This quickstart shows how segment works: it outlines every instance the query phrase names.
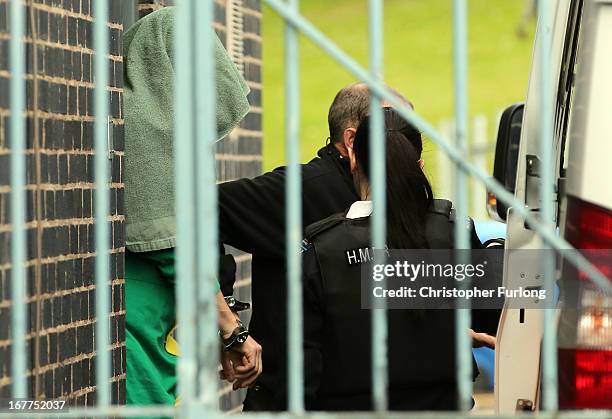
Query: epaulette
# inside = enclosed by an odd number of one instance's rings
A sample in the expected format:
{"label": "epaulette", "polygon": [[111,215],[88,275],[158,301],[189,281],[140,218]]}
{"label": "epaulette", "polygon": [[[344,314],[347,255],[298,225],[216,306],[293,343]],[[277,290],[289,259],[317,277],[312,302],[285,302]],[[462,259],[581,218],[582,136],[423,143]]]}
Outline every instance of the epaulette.
{"label": "epaulette", "polygon": [[335,214],[331,216],[311,224],[305,229],[305,233],[306,239],[310,240],[319,234],[329,229],[343,221],[345,218],[344,212],[339,214]]}

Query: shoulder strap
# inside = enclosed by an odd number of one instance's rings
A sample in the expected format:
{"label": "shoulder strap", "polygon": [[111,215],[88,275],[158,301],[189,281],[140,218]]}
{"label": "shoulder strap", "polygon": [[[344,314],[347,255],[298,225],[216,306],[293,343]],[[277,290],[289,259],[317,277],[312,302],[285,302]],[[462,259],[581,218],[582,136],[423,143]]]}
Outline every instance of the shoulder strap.
{"label": "shoulder strap", "polygon": [[435,213],[446,216],[448,218],[452,212],[454,213],[452,202],[448,200],[442,199],[434,199],[430,208],[429,211]]}
{"label": "shoulder strap", "polygon": [[[450,249],[454,248],[454,225],[457,221],[456,217],[456,213],[451,201],[440,199],[434,199],[426,217],[426,234],[427,240],[431,249]],[[468,231],[470,239],[470,246],[473,248],[480,248],[479,240],[475,232],[475,227],[472,219],[469,216],[463,224]]]}
{"label": "shoulder strap", "polygon": [[441,199],[434,199],[425,219],[425,230],[427,241],[431,249],[448,249],[453,247],[452,220],[454,217],[454,210],[450,201]]}
{"label": "shoulder strap", "polygon": [[338,213],[340,214],[335,214],[324,219],[313,223],[308,226],[305,230],[305,234],[306,238],[310,240],[319,234],[323,232],[328,230],[341,222],[345,219],[344,213]]}

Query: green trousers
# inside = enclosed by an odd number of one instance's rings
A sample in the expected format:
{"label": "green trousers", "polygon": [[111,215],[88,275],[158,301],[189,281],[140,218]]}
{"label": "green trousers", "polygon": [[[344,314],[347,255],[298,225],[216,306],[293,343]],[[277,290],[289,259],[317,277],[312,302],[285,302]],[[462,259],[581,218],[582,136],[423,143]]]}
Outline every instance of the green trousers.
{"label": "green trousers", "polygon": [[174,289],[174,249],[142,253],[126,252],[125,279],[126,321],[126,355],[127,359],[126,384],[126,402],[131,405],[174,404],[176,399],[176,372],[177,356],[166,350],[166,341],[169,333],[173,331],[176,323]]}

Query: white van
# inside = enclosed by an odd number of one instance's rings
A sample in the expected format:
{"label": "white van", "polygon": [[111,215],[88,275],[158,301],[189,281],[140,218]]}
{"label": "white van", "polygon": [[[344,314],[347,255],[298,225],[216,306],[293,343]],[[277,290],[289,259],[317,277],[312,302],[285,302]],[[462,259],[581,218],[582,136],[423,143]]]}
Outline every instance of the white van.
{"label": "white van", "polygon": [[[555,195],[555,218],[559,234],[575,247],[581,249],[612,249],[612,0],[550,0],[553,44],[550,59],[550,82],[554,84],[554,137]],[[583,297],[578,307],[563,303],[563,294],[557,312],[559,409],[612,409],[612,298],[591,287],[589,301]],[[543,330],[543,310],[527,310],[507,309],[502,312],[496,352],[495,378],[496,410],[500,413],[537,409],[540,403],[541,349]],[[495,160],[494,176],[529,209],[538,213],[540,180],[538,172],[540,121],[538,40],[537,36],[526,104],[514,104],[504,112],[499,129]],[[489,210],[507,223],[506,257],[504,281],[515,281],[520,277],[534,283],[541,281],[538,252],[531,252],[531,258],[510,249],[538,249],[543,246],[541,240],[512,209],[498,203]],[[567,275],[568,263],[563,263],[557,271],[559,281],[576,281],[577,274]],[[610,278],[612,258],[597,265]]]}

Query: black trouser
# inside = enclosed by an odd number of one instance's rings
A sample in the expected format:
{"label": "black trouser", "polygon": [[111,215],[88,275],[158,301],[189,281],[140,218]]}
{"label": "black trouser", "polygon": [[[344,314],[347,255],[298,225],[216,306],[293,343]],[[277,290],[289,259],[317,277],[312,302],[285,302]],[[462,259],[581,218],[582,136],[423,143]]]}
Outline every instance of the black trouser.
{"label": "black trouser", "polygon": [[279,411],[283,409],[278,406],[278,402],[276,401],[273,393],[260,385],[256,385],[253,387],[248,389],[246,397],[243,404],[243,411]]}

